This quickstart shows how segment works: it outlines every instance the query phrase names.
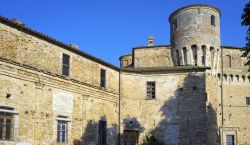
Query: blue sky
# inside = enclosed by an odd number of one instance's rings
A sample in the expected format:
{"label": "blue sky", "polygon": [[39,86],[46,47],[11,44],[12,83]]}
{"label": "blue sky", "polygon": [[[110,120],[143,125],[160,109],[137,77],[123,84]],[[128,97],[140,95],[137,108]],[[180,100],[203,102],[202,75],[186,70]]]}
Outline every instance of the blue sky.
{"label": "blue sky", "polygon": [[246,27],[241,26],[241,13],[247,0],[104,0],[22,0],[0,0],[0,15],[9,18],[15,18],[21,20],[29,27],[46,34],[56,39],[68,43],[74,43],[78,45],[80,49],[115,65],[119,67],[119,58],[120,56],[131,52],[132,47],[147,45],[147,37],[151,35],[155,37],[155,45],[170,44],[169,32],[170,34],[168,19],[169,15],[175,10],[183,6],[194,4],[207,4],[212,5],[220,9],[222,13],[221,22],[221,33],[222,45],[239,46],[244,46],[245,42]]}

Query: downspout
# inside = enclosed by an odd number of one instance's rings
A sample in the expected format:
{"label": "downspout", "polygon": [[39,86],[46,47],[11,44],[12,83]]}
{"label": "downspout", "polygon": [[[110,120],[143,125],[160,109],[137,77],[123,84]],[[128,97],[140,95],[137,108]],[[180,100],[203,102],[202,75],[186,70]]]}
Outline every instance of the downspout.
{"label": "downspout", "polygon": [[222,73],[221,78],[221,112],[222,118],[221,116],[222,120],[221,119],[222,122],[222,128],[224,125],[224,116],[223,101],[223,79],[224,75],[223,64],[223,49],[221,46],[221,75]]}
{"label": "downspout", "polygon": [[221,125],[219,130],[220,144],[221,145],[223,144],[222,140],[223,141],[221,134],[222,136],[222,132],[221,129],[223,128],[224,124],[224,112],[223,103],[224,105],[223,100],[223,83],[224,77],[223,62],[223,49],[221,46],[221,87],[220,85],[221,89]]}
{"label": "downspout", "polygon": [[117,89],[119,89],[118,93],[119,91],[118,105],[118,145],[120,145],[121,140],[120,127],[121,116],[120,112],[121,108],[120,106],[121,102],[121,91],[120,90],[121,86],[121,82],[120,84],[121,80],[121,69],[119,72],[119,88]]}

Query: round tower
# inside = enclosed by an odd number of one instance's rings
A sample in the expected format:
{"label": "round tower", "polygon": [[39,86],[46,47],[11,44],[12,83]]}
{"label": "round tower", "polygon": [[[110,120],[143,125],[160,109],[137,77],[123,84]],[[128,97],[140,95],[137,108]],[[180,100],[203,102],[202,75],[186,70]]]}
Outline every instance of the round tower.
{"label": "round tower", "polygon": [[221,13],[218,9],[212,6],[207,5],[203,5],[197,4],[199,5],[192,5],[181,8],[177,10],[170,15],[169,19],[171,30],[171,43],[172,53],[174,65],[178,66],[179,65],[187,65],[202,66],[206,66],[211,67],[213,73],[217,71],[217,70],[221,46],[220,37],[220,17]]}

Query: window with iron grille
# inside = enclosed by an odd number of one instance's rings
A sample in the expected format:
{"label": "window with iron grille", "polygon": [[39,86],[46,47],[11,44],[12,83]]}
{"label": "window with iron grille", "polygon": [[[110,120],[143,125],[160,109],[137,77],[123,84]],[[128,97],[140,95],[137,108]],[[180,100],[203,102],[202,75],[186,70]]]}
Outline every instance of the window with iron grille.
{"label": "window with iron grille", "polygon": [[106,86],[106,70],[102,69],[101,68],[100,77],[100,87],[101,87],[105,88]]}
{"label": "window with iron grille", "polygon": [[227,135],[226,138],[226,145],[235,145],[234,140],[234,135]]}
{"label": "window with iron grille", "polygon": [[246,105],[250,105],[250,97],[246,97]]}
{"label": "window with iron grille", "polygon": [[6,141],[10,141],[13,140],[14,126],[13,118],[13,114],[8,113],[4,112],[0,112],[0,140]]}
{"label": "window with iron grille", "polygon": [[60,143],[67,143],[68,135],[68,122],[64,120],[58,120],[57,129],[57,142]]}
{"label": "window with iron grille", "polygon": [[155,99],[155,82],[147,82],[147,99]]}
{"label": "window with iron grille", "polygon": [[67,76],[69,76],[70,60],[70,56],[66,54],[63,54],[62,69],[62,75]]}
{"label": "window with iron grille", "polygon": [[100,120],[98,126],[98,145],[106,145],[106,131],[107,125],[106,121],[102,120]]}

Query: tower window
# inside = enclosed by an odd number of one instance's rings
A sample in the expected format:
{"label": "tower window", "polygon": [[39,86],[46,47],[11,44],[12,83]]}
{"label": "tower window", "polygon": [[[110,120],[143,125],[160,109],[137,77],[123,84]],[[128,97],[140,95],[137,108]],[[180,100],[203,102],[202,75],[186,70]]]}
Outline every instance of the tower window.
{"label": "tower window", "polygon": [[102,69],[101,68],[100,77],[100,87],[101,87],[105,88],[106,86],[106,70]]}
{"label": "tower window", "polygon": [[180,51],[176,50],[176,65],[179,66],[180,66],[180,59],[179,52]]}
{"label": "tower window", "polygon": [[183,53],[184,65],[187,65],[187,51],[186,47],[183,47],[182,49]]}
{"label": "tower window", "polygon": [[226,67],[231,68],[232,64],[231,63],[231,56],[230,55],[226,55]]}
{"label": "tower window", "polygon": [[67,76],[69,76],[69,71],[70,65],[69,61],[70,63],[70,56],[66,54],[63,54],[62,69],[62,75]]}
{"label": "tower window", "polygon": [[204,65],[205,67],[206,63],[206,46],[204,44],[202,47],[202,65]]}
{"label": "tower window", "polygon": [[155,82],[147,82],[147,99],[155,99]]}
{"label": "tower window", "polygon": [[178,30],[177,29],[177,19],[175,19],[173,23],[173,27],[172,25],[174,31]]}
{"label": "tower window", "polygon": [[193,58],[194,65],[197,66],[197,45],[192,45],[191,48],[192,48]]}
{"label": "tower window", "polygon": [[215,16],[213,15],[211,15],[211,25],[214,26],[215,26]]}

